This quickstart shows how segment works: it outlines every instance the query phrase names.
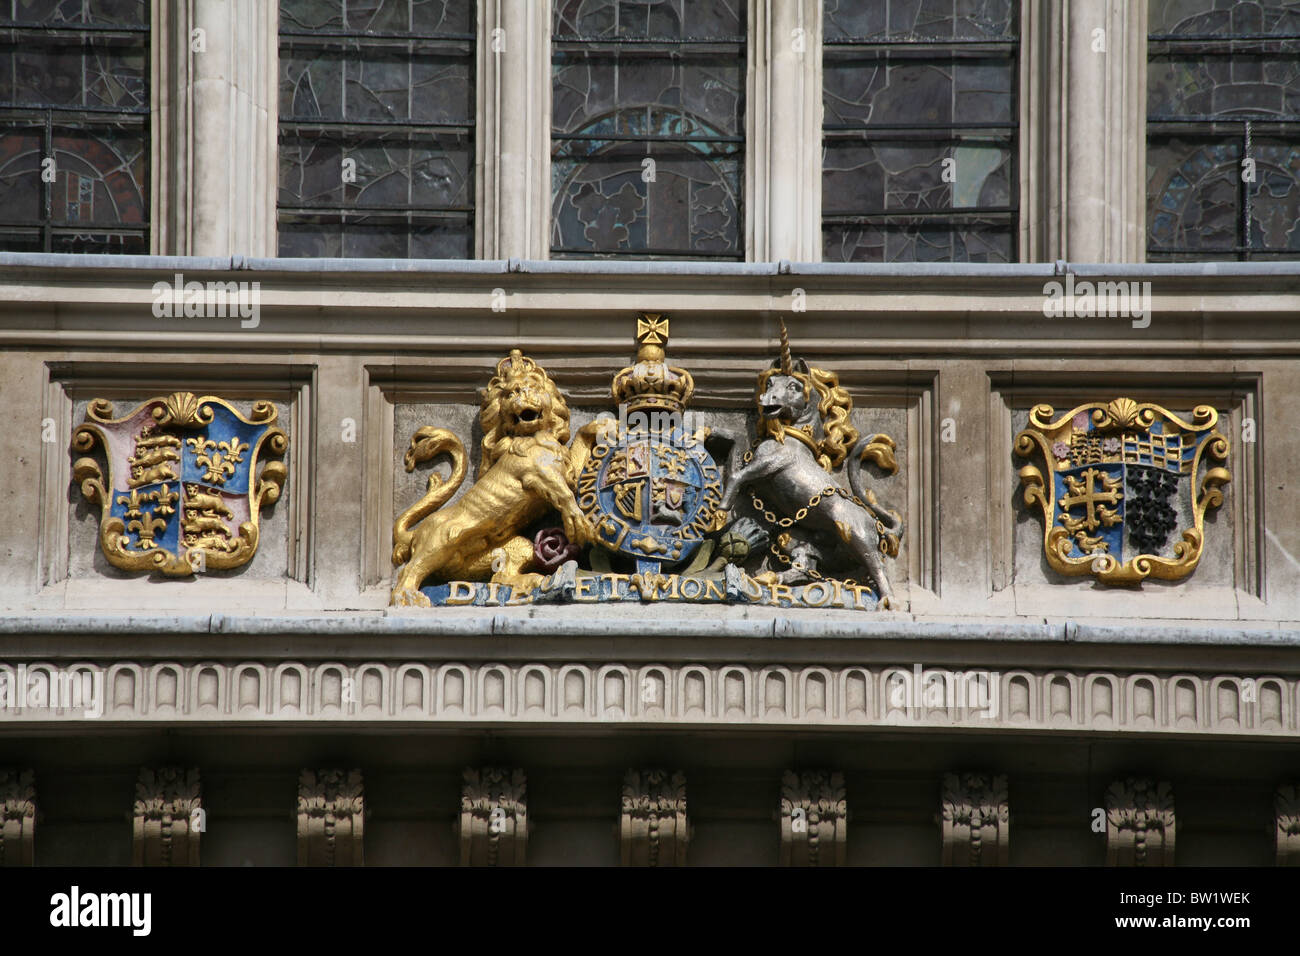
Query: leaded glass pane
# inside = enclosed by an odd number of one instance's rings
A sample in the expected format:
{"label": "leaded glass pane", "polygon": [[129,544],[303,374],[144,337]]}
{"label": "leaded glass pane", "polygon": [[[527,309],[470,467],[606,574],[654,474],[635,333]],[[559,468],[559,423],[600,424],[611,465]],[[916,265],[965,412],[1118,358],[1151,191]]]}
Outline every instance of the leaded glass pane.
{"label": "leaded glass pane", "polygon": [[823,257],[829,261],[1012,261],[1016,257],[1017,43],[1017,0],[891,0],[873,4],[827,0],[824,9],[823,108]]}
{"label": "leaded glass pane", "polygon": [[1152,260],[1300,258],[1300,54],[1300,2],[1249,3],[1208,0],[1152,0],[1149,12],[1147,134],[1148,258]]}
{"label": "leaded glass pane", "polygon": [[279,246],[281,255],[416,258],[465,258],[473,256],[474,144],[473,0],[283,0],[281,5]]}
{"label": "leaded glass pane", "polygon": [[553,25],[552,254],[558,257],[629,255],[680,258],[743,258],[743,203],[745,28],[744,0],[668,0],[657,2],[556,0]]}
{"label": "leaded glass pane", "polygon": [[1015,40],[1017,36],[1017,17],[1019,0],[865,0],[824,0],[824,40],[857,40],[910,42],[952,40]]}
{"label": "leaded glass pane", "polygon": [[[145,0],[0,0],[0,249],[26,251],[143,253],[148,251],[149,7]],[[54,179],[46,183],[42,168],[54,170]]]}

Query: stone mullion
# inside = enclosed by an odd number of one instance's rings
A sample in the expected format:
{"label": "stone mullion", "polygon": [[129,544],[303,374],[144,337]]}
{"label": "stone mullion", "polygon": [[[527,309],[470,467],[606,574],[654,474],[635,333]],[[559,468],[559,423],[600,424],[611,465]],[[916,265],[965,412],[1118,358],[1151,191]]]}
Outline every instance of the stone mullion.
{"label": "stone mullion", "polygon": [[551,88],[550,47],[551,33],[550,4],[519,0],[478,0],[476,92],[477,106],[476,177],[476,250],[482,259],[549,259],[551,190],[550,174]]}
{"label": "stone mullion", "polygon": [[150,92],[151,103],[150,158],[150,252],[156,255],[187,254],[190,247],[190,123],[191,109],[189,85],[189,4],[153,3],[151,7],[150,55],[151,61]]}
{"label": "stone mullion", "polygon": [[746,258],[752,261],[820,261],[822,139],[821,135],[822,35],[822,5],[820,0],[749,0],[747,57],[748,65],[746,151]]}
{"label": "stone mullion", "polygon": [[159,254],[215,256],[272,256],[276,254],[278,4],[248,0],[193,0],[184,4],[153,4],[153,189],[151,250]]}
{"label": "stone mullion", "polygon": [[1066,79],[1062,197],[1067,214],[1059,257],[1080,262],[1131,262],[1145,259],[1145,162],[1146,0],[1061,0],[1065,5],[1063,24],[1065,35],[1063,73]]}
{"label": "stone mullion", "polygon": [[1019,262],[1042,262],[1063,258],[1064,199],[1066,186],[1065,147],[1065,106],[1068,53],[1064,22],[1064,0],[1021,0],[1018,68]]}

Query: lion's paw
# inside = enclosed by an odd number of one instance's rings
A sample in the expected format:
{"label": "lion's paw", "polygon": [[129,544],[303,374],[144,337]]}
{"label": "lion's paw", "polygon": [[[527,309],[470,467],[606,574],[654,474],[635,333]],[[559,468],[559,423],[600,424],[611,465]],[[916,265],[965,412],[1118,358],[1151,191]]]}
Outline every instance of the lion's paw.
{"label": "lion's paw", "polygon": [[397,607],[421,607],[428,608],[433,606],[428,597],[418,590],[397,588],[392,591],[390,602],[390,606]]}

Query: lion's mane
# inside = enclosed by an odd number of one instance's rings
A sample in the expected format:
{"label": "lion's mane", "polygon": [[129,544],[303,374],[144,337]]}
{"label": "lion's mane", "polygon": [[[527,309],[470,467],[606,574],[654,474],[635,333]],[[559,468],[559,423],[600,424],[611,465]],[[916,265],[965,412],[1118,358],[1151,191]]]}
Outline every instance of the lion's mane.
{"label": "lion's mane", "polygon": [[571,436],[570,413],[563,395],[545,371],[516,349],[498,363],[496,374],[483,391],[480,413],[480,426],[483,433],[478,478],[487,472],[511,447],[514,438],[504,406],[510,394],[521,384],[535,391],[547,394],[550,400],[545,407],[542,427],[538,435],[539,439],[552,439],[561,446],[567,445]]}

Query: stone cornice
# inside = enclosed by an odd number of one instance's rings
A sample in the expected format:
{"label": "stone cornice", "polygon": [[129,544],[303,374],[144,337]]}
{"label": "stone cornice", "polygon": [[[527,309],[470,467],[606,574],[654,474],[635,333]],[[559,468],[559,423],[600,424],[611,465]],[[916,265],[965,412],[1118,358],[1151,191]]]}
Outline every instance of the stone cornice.
{"label": "stone cornice", "polygon": [[654,622],[654,636],[668,637],[947,640],[1130,644],[1300,646],[1300,622],[1261,622],[1258,626],[1213,622],[1173,621],[1113,622],[1045,621],[1020,618],[919,618],[905,614],[808,611],[793,617],[759,609],[731,607],[710,610],[708,614],[675,612],[673,606],[649,605],[643,615],[621,607],[616,614],[598,608],[444,609],[436,611],[395,609],[315,615],[243,615],[227,614],[171,615],[61,612],[0,617],[0,640],[16,636],[148,635],[165,634],[396,636],[583,636],[647,638],[645,624]]}
{"label": "stone cornice", "polygon": [[1300,630],[1293,625],[1174,622],[1115,623],[1013,619],[920,619],[904,614],[810,611],[789,615],[765,609],[718,608],[705,615],[678,612],[661,605],[612,614],[600,607],[469,609],[254,616],[212,614],[204,615],[55,614],[0,617],[0,667],[41,660],[67,666],[72,662],[198,661],[212,658],[266,660],[444,660],[566,663],[571,660],[669,663],[769,661],[830,666],[920,664],[1010,669],[1016,667],[1215,672],[1300,676]]}
{"label": "stone cornice", "polygon": [[[1057,358],[1067,354],[1149,358],[1154,354],[1192,358],[1297,353],[1293,316],[1300,310],[1300,269],[1293,263],[1087,264],[913,264],[753,263],[288,259],[82,256],[0,253],[0,343],[16,346],[127,348],[138,344],[138,332],[166,329],[165,343],[181,350],[219,346],[226,351],[350,352],[363,355],[454,348],[459,355],[497,354],[506,340],[539,354],[624,355],[627,337],[610,332],[609,319],[649,308],[694,320],[694,328],[674,341],[680,359],[724,356],[747,362],[770,354],[774,327],[754,336],[754,318],[791,310],[793,289],[806,293],[799,319],[802,349],[843,353],[847,322],[852,322],[853,352],[860,356],[978,355]],[[1134,330],[1127,320],[1093,322],[1084,336],[1067,320],[1043,316],[1045,284],[1069,276],[1075,281],[1151,282],[1151,313],[1158,318],[1150,330]],[[152,314],[155,281],[172,282],[179,271],[191,281],[260,283],[258,327],[243,329],[238,319],[158,319]],[[907,335],[898,335],[900,316],[907,319]]]}

